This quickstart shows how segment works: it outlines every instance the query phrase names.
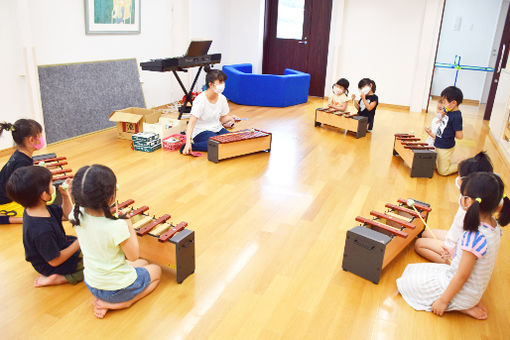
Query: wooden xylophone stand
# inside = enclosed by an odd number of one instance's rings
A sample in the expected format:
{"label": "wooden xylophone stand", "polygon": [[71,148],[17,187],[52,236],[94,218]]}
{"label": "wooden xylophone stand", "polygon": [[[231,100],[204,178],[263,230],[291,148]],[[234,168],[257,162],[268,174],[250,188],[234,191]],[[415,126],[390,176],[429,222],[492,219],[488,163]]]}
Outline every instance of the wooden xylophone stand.
{"label": "wooden xylophone stand", "polygon": [[259,152],[271,152],[272,133],[267,132],[256,129],[246,129],[212,137],[208,140],[208,160],[217,163],[221,160],[241,156]]}
{"label": "wooden xylophone stand", "polygon": [[317,108],[315,111],[315,121],[314,126],[319,127],[323,124],[331,126],[350,131],[355,133],[357,139],[365,136],[367,131],[368,121],[367,117],[360,116],[356,114],[352,115],[347,112],[339,114],[336,113],[337,111],[325,108]]}
{"label": "wooden xylophone stand", "polygon": [[410,177],[423,177],[432,178],[435,168],[437,155],[434,147],[428,146],[427,143],[420,142],[420,139],[411,134],[400,133],[395,135],[393,151],[393,156],[400,156],[406,165],[410,167]]}
{"label": "wooden xylophone stand", "polygon": [[135,202],[132,200],[128,200],[118,205],[121,211],[121,215],[130,219],[138,237],[140,253],[140,257],[157,264],[164,268],[170,268],[175,270],[177,283],[181,283],[190,275],[194,273],[195,269],[195,238],[194,231],[186,228],[187,222],[182,222],[175,225],[169,222],[170,215],[166,214],[158,218],[152,217],[146,213],[149,209],[146,205],[136,209],[127,207]]}
{"label": "wooden xylophone stand", "polygon": [[[425,226],[415,211],[406,205],[407,200],[399,199],[400,205],[386,204],[387,211],[383,213],[375,211],[369,212],[374,218],[370,219],[359,216],[355,219],[362,224],[347,231],[342,266],[343,270],[348,271],[375,283],[379,282],[382,272],[411,242],[423,232]],[[415,206],[425,221],[426,220],[431,207],[426,203],[415,200]]]}

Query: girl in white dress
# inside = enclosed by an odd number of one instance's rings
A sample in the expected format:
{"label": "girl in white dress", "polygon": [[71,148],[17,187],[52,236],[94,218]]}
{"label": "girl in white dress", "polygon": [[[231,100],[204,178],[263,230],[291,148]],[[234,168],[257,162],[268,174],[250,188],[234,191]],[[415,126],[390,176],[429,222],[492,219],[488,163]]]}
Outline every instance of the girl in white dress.
{"label": "girl in white dress", "polygon": [[[398,290],[406,302],[416,310],[432,311],[436,315],[442,316],[445,311],[459,311],[477,319],[486,319],[488,315],[488,310],[480,301],[490,279],[496,259],[501,237],[501,228],[510,222],[510,200],[503,194],[504,186],[499,176],[491,173],[479,172],[470,175],[464,179],[461,188],[462,197],[461,204],[466,211],[464,222],[464,231],[457,245],[455,254],[450,265],[444,264],[429,263],[409,264],[402,275],[397,281]],[[500,216],[496,219],[492,216],[498,211]]]}

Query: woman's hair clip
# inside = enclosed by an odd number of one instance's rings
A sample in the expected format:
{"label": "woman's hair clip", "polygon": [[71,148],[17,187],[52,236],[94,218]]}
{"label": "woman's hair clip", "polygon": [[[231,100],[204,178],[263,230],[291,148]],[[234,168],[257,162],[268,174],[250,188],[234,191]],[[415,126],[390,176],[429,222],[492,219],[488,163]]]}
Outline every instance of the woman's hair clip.
{"label": "woman's hair clip", "polygon": [[505,194],[504,193],[502,198],[504,198],[502,199],[507,198],[507,195]]}
{"label": "woman's hair clip", "polygon": [[118,183],[116,183],[116,190],[119,191],[119,187],[120,188]]}
{"label": "woman's hair clip", "polygon": [[482,201],[482,199],[478,197],[474,199],[476,200],[474,201],[477,201],[480,205]]}
{"label": "woman's hair clip", "polygon": [[11,125],[9,131],[13,132],[17,130],[16,129],[14,125]]}

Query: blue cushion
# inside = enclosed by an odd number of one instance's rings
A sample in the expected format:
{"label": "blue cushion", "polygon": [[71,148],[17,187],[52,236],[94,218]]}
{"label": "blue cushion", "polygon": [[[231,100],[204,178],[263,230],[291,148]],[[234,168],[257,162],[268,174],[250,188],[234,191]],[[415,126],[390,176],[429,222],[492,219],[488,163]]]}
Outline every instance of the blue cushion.
{"label": "blue cushion", "polygon": [[235,103],[243,105],[265,106],[276,107],[284,107],[303,103],[307,102],[309,89],[310,75],[306,73],[291,69],[285,69],[284,75],[252,74],[252,64],[244,63],[245,64],[227,65],[223,66],[223,70],[227,76],[226,84],[224,94],[228,99]]}

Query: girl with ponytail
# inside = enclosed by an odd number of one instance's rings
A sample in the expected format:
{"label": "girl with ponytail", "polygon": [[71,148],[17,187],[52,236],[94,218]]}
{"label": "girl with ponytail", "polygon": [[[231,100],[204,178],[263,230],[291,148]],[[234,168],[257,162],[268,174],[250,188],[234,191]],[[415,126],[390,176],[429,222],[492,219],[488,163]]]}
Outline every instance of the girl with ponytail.
{"label": "girl with ponytail", "polygon": [[37,121],[29,119],[19,119],[13,124],[4,122],[0,124],[0,137],[5,130],[11,132],[12,137],[16,145],[16,150],[11,156],[7,163],[3,167],[0,172],[0,224],[21,223],[24,209],[21,205],[13,201],[6,193],[6,185],[12,173],[17,169],[24,166],[29,166],[33,165],[32,155],[34,151],[42,148],[45,144],[42,135],[42,127]]}
{"label": "girl with ponytail", "polygon": [[463,227],[463,232],[450,265],[431,263],[411,264],[407,266],[403,274],[397,281],[397,288],[407,303],[416,310],[432,311],[436,315],[442,316],[445,311],[458,311],[477,319],[486,319],[488,315],[487,307],[482,304],[481,299],[489,282],[496,260],[501,238],[501,226],[507,225],[510,221],[510,201],[504,193],[504,186],[502,180],[495,174],[487,172],[475,172],[463,179],[461,187],[461,205],[466,211]]}
{"label": "girl with ponytail", "polygon": [[94,297],[94,313],[96,317],[103,318],[109,309],[125,309],[154,290],[158,284],[161,274],[161,268],[144,260],[139,259],[139,247],[137,238],[131,222],[125,219],[119,219],[112,214],[110,210],[116,199],[117,178],[110,168],[102,165],[93,165],[80,168],[73,179],[72,194],[74,202],[74,208],[70,214],[69,219],[75,228],[82,251],[84,260],[84,282]]}

